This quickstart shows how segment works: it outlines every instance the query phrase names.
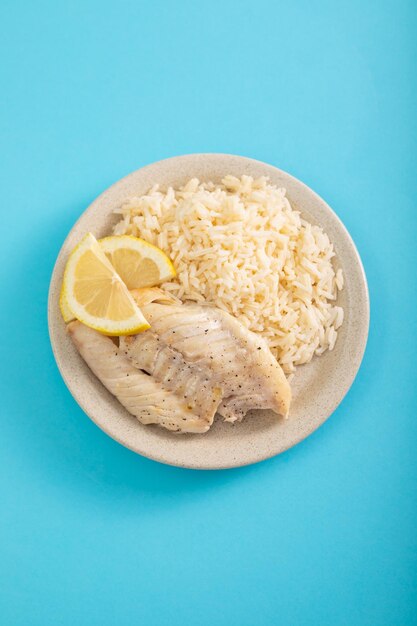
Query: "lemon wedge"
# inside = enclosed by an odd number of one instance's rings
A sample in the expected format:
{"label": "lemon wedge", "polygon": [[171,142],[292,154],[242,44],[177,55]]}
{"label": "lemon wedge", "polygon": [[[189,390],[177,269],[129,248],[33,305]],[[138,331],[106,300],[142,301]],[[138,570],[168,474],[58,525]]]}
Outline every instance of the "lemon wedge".
{"label": "lemon wedge", "polygon": [[110,236],[99,240],[99,244],[118,274],[126,285],[128,289],[133,289],[151,287],[158,285],[175,277],[176,273],[171,261],[160,249],[139,238],[127,235],[120,236]]}
{"label": "lemon wedge", "polygon": [[134,334],[148,329],[150,326],[132,297],[127,287],[112,265],[93,235],[89,232],[72,252],[65,268],[63,284],[60,300],[61,309],[65,319],[71,311],[73,316],[86,325],[105,334],[114,336],[121,335]]}

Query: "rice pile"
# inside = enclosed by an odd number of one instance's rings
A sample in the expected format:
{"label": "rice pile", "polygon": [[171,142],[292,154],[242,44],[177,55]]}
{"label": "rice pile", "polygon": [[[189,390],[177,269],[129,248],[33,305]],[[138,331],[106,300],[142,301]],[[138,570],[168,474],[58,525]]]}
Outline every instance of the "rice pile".
{"label": "rice pile", "polygon": [[222,184],[201,183],[195,178],[177,190],[170,187],[165,193],[156,184],[146,195],[132,198],[116,211],[122,216],[113,233],[138,236],[159,247],[170,257],[177,271],[177,279],[162,286],[182,300],[211,303],[235,316],[247,327],[265,338],[285,372],[292,373],[297,365],[309,362],[315,354],[319,355],[335,346],[338,329],[343,321],[343,308],[334,305],[338,290],[343,288],[342,269],[335,270],[332,264],[333,246],[322,229],[307,222],[291,206],[284,189],[272,185],[265,176],[254,180],[251,176],[234,177],[229,175],[222,180]]}

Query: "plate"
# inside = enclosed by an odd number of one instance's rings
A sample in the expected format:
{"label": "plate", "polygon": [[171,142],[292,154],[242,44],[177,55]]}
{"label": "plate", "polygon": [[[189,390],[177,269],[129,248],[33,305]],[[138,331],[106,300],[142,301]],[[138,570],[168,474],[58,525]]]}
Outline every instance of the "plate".
{"label": "plate", "polygon": [[[299,180],[271,165],[245,157],[222,154],[193,154],[167,159],[150,165],[136,171],[114,184],[96,199],[82,215],[71,230],[60,251],[52,275],[49,294],[48,315],[50,338],[56,361],[67,387],[87,415],[103,430],[118,442],[138,453],[154,460],[172,465],[197,469],[219,469],[247,465],[272,457],[295,445],[313,432],[331,415],[348,391],[360,366],[367,340],[369,321],[369,299],[365,274],[359,255],[349,234],[337,216],[319,196]],[[278,419],[271,411],[252,411],[241,424],[232,425],[217,419],[208,433],[201,435],[175,435],[156,426],[144,426],[128,413],[91,372],[76,350],[66,333],[58,303],[63,271],[70,251],[89,230],[98,238],[109,234],[118,218],[111,212],[129,197],[143,194],[154,184],[178,186],[195,176],[203,181],[220,182],[225,174],[258,176],[265,175],[276,185],[285,187],[290,201],[309,222],[321,225],[335,246],[337,262],[344,270],[345,286],[337,301],[344,308],[345,316],[334,350],[312,360],[309,364],[298,367],[292,383],[293,397],[289,420]]]}

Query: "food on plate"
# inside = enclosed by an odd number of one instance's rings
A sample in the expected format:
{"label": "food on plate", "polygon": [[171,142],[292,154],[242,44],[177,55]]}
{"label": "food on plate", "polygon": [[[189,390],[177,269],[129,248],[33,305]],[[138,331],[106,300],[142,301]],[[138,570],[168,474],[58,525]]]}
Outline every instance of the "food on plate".
{"label": "food on plate", "polygon": [[342,270],[333,268],[334,248],[320,226],[309,224],[290,203],[285,190],[274,185],[264,177],[256,179],[245,175],[241,177],[225,176],[220,184],[192,179],[180,188],[162,190],[156,185],[143,195],[129,199],[116,212],[121,219],[114,229],[115,235],[128,234],[140,237],[162,249],[172,261],[178,277],[162,286],[183,301],[205,302],[229,312],[251,330],[263,336],[286,373],[293,373],[296,367],[334,347],[338,330],[343,320],[343,309],[335,304],[338,292],[343,286]]}
{"label": "food on plate", "polygon": [[61,313],[65,323],[67,323],[75,319],[75,317],[73,313],[68,304],[64,290],[62,285],[59,302]]}
{"label": "food on plate", "polygon": [[[128,289],[153,286],[175,277],[175,270],[170,260],[161,250],[139,238],[130,236],[109,236],[98,241],[100,247],[112,265],[114,269]],[[61,313],[66,323],[74,319],[74,315],[68,303],[64,287],[61,291],[60,302]],[[88,234],[90,240],[94,235]]]}
{"label": "food on plate", "polygon": [[188,396],[199,395],[199,388],[206,386],[205,394],[214,396],[220,387],[222,391],[222,399],[216,410],[229,422],[240,421],[249,409],[270,409],[284,416],[288,414],[291,396],[290,386],[282,370],[263,339],[249,330],[229,314],[215,307],[187,303],[169,302],[167,296],[159,289],[149,289],[142,295],[140,290],[133,294],[151,325],[151,329],[143,334],[120,338],[120,348],[138,367],[146,370],[174,392]]}
{"label": "food on plate", "polygon": [[138,332],[149,328],[149,324],[138,307],[126,286],[118,275],[93,235],[89,232],[71,254],[65,269],[60,301],[64,318],[70,310],[75,317],[86,325],[109,335],[119,336],[125,334]]}
{"label": "food on plate", "polygon": [[212,425],[216,411],[230,422],[240,421],[250,409],[269,409],[284,416],[288,414],[291,396],[290,386],[282,370],[263,339],[250,331],[228,313],[214,307],[192,304],[182,304],[159,289],[147,289],[134,294],[151,326],[149,330],[133,336],[120,337],[118,348],[110,339],[84,327],[78,322],[72,322],[67,328],[81,355],[100,380],[139,421],[146,424],[154,423],[176,432],[205,433]]}
{"label": "food on plate", "polygon": [[201,432],[201,420],[187,407],[187,402],[167,390],[151,376],[135,367],[127,357],[121,353],[110,338],[84,325],[77,320],[70,322],[67,328],[70,335],[81,355],[94,373],[108,390],[113,393],[123,406],[144,424],[152,424],[157,423],[171,430],[175,429],[180,422],[184,424],[183,428],[188,432]]}
{"label": "food on plate", "polygon": [[163,191],[156,185],[145,195],[129,199],[115,212],[122,216],[114,229],[114,234],[98,241],[89,232],[71,254],[65,270],[60,302],[62,314],[70,336],[84,360],[108,390],[143,424],[157,424],[177,433],[204,433],[212,426],[216,412],[228,422],[240,422],[250,409],[269,409],[284,417],[288,416],[291,399],[290,380],[298,366],[334,347],[343,318],[343,309],[335,303],[339,292],[343,287],[343,271],[333,266],[334,248],[320,226],[310,224],[291,206],[284,189],[276,187],[266,178],[244,177],[225,176],[220,184],[193,179],[180,188]]}
{"label": "food on plate", "polygon": [[166,281],[173,279],[176,275],[174,267],[169,258],[158,248],[140,238],[129,236],[110,236],[99,240],[100,247],[105,253],[117,273],[129,289],[154,286]]}

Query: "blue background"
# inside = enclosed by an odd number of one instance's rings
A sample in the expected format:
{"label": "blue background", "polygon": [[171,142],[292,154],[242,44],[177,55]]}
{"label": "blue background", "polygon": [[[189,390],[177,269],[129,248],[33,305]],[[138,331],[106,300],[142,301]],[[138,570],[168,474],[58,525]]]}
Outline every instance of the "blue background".
{"label": "blue background", "polygon": [[[416,264],[416,77],[411,68],[416,61],[416,4],[411,1],[292,2],[248,1],[51,2],[3,1],[0,12],[1,103],[1,309],[2,346],[0,467],[0,623],[9,626],[197,625],[201,626],[408,625],[417,623],[416,579],[417,455],[415,289],[412,285]],[[248,468],[217,472],[195,472],[164,466],[138,456],[109,439],[81,412],[60,378],[49,345],[46,320],[47,289],[54,261],[69,228],[95,196],[122,176],[150,162],[178,154],[206,151],[242,154],[275,164],[307,182],[333,206],[357,242],[369,279],[373,320],[366,355],[353,388],[331,419],[309,439],[280,457]]]}

